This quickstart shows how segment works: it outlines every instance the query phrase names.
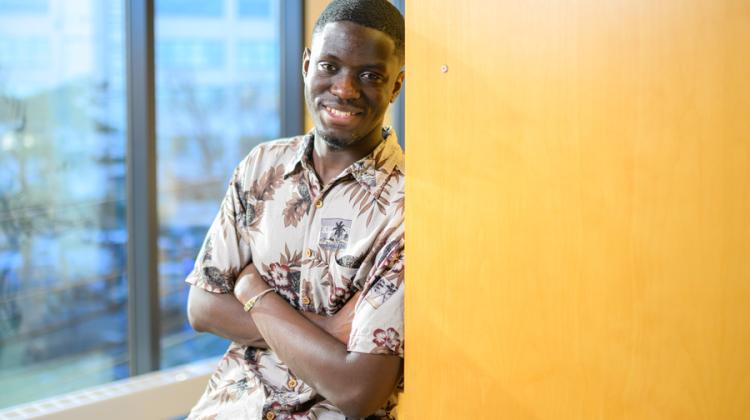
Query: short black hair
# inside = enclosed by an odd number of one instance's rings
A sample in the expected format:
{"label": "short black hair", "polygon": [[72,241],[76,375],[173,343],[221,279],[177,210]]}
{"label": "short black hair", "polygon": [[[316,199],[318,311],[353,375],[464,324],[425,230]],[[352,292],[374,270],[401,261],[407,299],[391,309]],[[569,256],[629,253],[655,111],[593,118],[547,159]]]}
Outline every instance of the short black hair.
{"label": "short black hair", "polygon": [[396,54],[403,64],[404,58],[404,50],[405,28],[404,17],[396,7],[386,0],[332,0],[319,16],[313,29],[313,35],[321,30],[329,23],[343,21],[351,22],[383,32],[394,41]]}

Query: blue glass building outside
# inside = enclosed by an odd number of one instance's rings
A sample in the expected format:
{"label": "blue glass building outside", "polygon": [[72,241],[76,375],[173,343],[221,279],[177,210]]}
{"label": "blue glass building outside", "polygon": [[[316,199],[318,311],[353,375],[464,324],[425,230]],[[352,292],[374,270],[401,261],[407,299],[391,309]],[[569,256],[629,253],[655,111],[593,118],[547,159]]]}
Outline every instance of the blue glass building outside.
{"label": "blue glass building outside", "polygon": [[234,167],[257,143],[278,137],[280,130],[279,105],[279,17],[281,2],[269,0],[244,0],[192,1],[156,0],[156,78],[158,175],[159,251],[159,265],[162,323],[162,368],[197,360],[197,355],[221,354],[229,343],[209,334],[196,335],[188,325],[184,306],[189,291],[183,281],[191,269],[209,225],[217,212]]}
{"label": "blue glass building outside", "polygon": [[123,377],[128,373],[127,336],[127,303],[125,207],[125,106],[123,26],[124,12],[123,2],[52,1],[0,1],[0,176],[0,388],[0,407]]}

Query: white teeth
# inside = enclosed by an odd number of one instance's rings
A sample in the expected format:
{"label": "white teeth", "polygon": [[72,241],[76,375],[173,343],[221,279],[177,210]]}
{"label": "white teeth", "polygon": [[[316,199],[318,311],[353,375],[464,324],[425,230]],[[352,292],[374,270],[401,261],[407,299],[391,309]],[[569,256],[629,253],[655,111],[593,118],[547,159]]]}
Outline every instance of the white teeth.
{"label": "white teeth", "polygon": [[354,115],[353,113],[345,111],[338,110],[330,107],[326,107],[327,110],[333,114],[333,115],[342,117],[346,116],[350,116]]}

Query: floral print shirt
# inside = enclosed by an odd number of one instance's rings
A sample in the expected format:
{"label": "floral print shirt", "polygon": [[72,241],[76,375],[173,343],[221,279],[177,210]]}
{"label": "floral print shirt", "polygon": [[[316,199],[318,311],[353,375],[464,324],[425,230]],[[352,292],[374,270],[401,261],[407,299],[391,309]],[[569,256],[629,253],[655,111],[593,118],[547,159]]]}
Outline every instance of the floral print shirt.
{"label": "floral print shirt", "polygon": [[[383,132],[384,139],[369,155],[354,163],[327,185],[321,185],[313,169],[311,157],[314,133],[257,145],[236,168],[218,214],[212,224],[187,282],[213,293],[232,293],[237,274],[251,261],[269,285],[296,309],[329,316],[336,313],[359,289],[363,291],[356,305],[348,347],[349,351],[403,356],[404,172],[403,153],[393,133],[387,127]],[[189,415],[190,419],[345,419],[344,415],[292,372],[272,351],[232,343],[220,362],[200,400]],[[382,419],[394,418],[396,402],[395,392],[386,405],[371,418]]]}

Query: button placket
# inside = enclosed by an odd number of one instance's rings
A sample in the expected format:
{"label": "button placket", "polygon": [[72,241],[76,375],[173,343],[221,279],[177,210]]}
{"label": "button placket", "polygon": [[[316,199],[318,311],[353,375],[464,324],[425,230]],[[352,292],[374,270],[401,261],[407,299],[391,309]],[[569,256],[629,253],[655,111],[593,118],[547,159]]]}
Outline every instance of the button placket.
{"label": "button placket", "polygon": [[[343,181],[350,178],[352,174],[347,174],[322,187],[318,183],[314,184],[319,193],[313,199],[313,206],[311,206],[310,213],[309,223],[306,231],[304,241],[305,247],[304,255],[310,260],[315,254],[315,250],[318,245],[318,237],[313,230],[314,225],[320,228],[320,222],[319,212],[324,206],[326,194],[334,187]],[[303,282],[301,282],[297,291],[301,304],[304,306],[310,305],[313,301],[310,297],[303,293]],[[309,269],[312,264],[310,262],[306,268],[307,272],[302,278],[309,278]],[[313,176],[317,180],[317,177]]]}
{"label": "button placket", "polygon": [[[318,237],[313,230],[315,226],[320,226],[319,222],[318,211],[323,205],[323,198],[330,186],[321,187],[316,176],[314,174],[308,177],[311,187],[310,191],[313,205],[310,208],[310,214],[306,231],[305,230],[304,245],[305,247],[304,254],[308,261],[308,263],[302,267],[302,278],[309,278],[310,273],[310,269],[313,265],[311,260],[315,257]],[[297,291],[300,303],[304,308],[312,303],[311,299],[304,291],[303,287],[305,282],[301,280]],[[319,191],[317,195],[313,195],[315,191]]]}
{"label": "button placket", "polygon": [[314,201],[315,208],[319,209],[323,207],[325,197],[327,193],[330,190],[331,186],[329,183],[329,185],[324,187],[316,197]]}

